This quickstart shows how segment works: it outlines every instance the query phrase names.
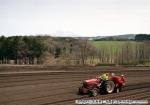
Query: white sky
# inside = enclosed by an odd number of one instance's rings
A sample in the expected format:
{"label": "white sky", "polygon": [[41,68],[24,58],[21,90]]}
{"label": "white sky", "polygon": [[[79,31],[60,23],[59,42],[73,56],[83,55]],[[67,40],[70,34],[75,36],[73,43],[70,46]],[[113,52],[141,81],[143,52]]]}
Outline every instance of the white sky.
{"label": "white sky", "polygon": [[150,33],[150,0],[0,0],[0,35],[4,35],[8,36],[13,35],[20,35],[43,34],[50,34],[62,36],[67,36],[72,35],[86,36],[109,35],[115,35],[126,34],[135,33],[133,34],[142,33]]}

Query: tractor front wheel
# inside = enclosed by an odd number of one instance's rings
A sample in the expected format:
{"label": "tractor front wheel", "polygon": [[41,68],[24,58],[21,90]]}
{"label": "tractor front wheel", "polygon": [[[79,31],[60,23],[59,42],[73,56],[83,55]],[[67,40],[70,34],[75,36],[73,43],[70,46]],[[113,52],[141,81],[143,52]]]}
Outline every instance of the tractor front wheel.
{"label": "tractor front wheel", "polygon": [[97,88],[93,88],[91,91],[90,89],[89,96],[94,96],[94,97],[98,95],[98,89]]}

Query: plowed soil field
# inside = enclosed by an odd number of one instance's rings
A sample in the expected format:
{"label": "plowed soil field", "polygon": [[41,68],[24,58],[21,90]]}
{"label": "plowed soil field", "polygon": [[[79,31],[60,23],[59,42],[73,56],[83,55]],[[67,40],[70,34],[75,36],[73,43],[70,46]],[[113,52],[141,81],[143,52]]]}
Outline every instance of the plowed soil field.
{"label": "plowed soil field", "polygon": [[[80,99],[123,99],[146,100],[150,101],[150,67],[57,67],[53,66],[53,67],[48,66],[44,67],[38,66],[4,66],[0,66],[0,105],[73,105],[75,104],[75,100]],[[96,97],[90,97],[87,95],[78,95],[78,89],[82,84],[83,80],[92,78],[104,72],[108,72],[112,73],[113,72],[117,74],[118,75],[124,74],[127,79],[126,84],[126,86],[124,87],[122,92],[104,95],[99,95]]]}

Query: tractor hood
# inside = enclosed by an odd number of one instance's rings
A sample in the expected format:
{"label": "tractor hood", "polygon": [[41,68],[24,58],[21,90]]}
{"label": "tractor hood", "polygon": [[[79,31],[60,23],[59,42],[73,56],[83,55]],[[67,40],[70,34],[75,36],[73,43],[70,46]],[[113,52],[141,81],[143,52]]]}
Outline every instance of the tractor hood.
{"label": "tractor hood", "polygon": [[94,78],[96,79],[92,79],[84,80],[84,84],[90,85],[95,84],[98,82],[98,79]]}

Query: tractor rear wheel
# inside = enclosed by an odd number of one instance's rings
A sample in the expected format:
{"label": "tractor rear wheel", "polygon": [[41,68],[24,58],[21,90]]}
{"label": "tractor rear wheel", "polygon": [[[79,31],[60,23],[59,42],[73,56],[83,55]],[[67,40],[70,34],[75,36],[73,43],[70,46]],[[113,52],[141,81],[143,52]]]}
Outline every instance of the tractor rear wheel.
{"label": "tractor rear wheel", "polygon": [[104,85],[103,83],[104,87],[105,94],[106,93],[108,94],[113,93],[115,86],[114,82],[109,80],[108,81],[104,81]]}

